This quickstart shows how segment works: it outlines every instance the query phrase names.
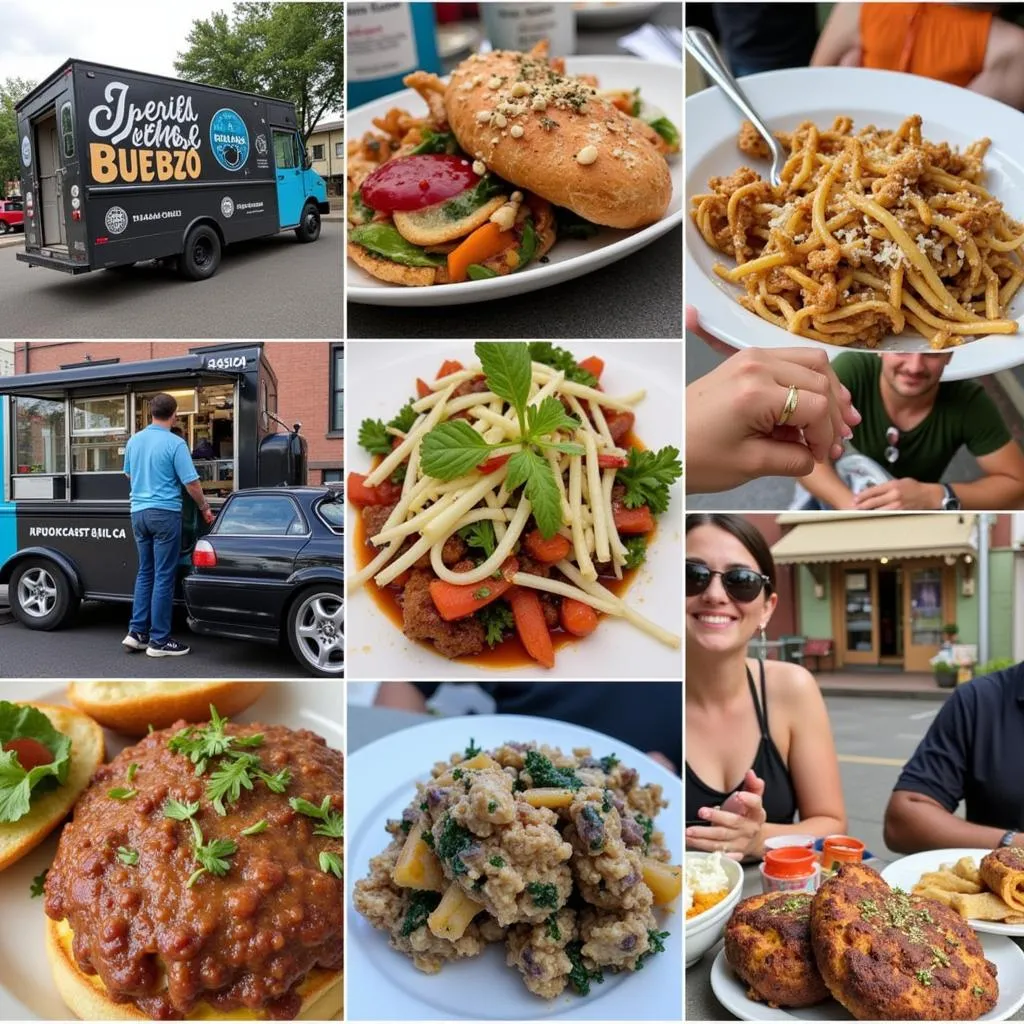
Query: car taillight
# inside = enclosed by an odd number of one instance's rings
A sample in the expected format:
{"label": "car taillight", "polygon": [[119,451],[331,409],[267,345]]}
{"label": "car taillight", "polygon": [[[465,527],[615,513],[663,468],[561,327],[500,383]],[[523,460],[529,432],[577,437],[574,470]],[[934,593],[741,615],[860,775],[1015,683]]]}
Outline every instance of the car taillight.
{"label": "car taillight", "polygon": [[199,540],[195,545],[192,555],[192,563],[194,567],[209,568],[216,567],[217,563],[217,559],[215,550],[211,544],[206,540]]}

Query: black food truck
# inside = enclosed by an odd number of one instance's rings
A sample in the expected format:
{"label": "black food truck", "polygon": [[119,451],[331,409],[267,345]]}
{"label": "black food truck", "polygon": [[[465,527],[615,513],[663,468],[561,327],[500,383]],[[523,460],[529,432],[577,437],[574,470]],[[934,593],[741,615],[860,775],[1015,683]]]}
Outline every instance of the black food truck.
{"label": "black food truck", "polygon": [[[216,512],[235,491],[260,487],[300,487],[306,485],[307,445],[297,430],[276,432],[277,381],[259,342],[201,347],[186,355],[131,363],[100,360],[58,370],[0,378],[0,444],[4,477],[0,493],[0,584],[9,584],[9,602],[16,618],[31,629],[54,630],[72,619],[81,598],[131,602],[138,565],[130,518],[129,479],[122,473],[127,438],[150,423],[149,402],[159,392],[171,393],[178,401],[178,425],[193,457],[203,491]],[[195,544],[208,530],[190,497],[183,495],[182,550],[178,581],[190,572]]]}
{"label": "black food truck", "polygon": [[200,281],[216,272],[224,245],[293,228],[302,243],[319,238],[322,214],[329,211],[325,181],[311,169],[291,102],[71,59],[17,104],[26,247],[17,260],[74,274],[131,266],[140,260],[175,259],[181,274]]}

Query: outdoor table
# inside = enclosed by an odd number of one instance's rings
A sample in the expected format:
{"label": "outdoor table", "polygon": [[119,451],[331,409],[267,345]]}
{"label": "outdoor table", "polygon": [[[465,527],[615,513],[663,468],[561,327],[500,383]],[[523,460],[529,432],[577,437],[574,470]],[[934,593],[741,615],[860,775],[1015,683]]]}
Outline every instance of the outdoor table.
{"label": "outdoor table", "polygon": [[[719,1003],[712,990],[711,983],[711,970],[715,959],[723,947],[721,939],[702,959],[686,970],[685,983],[685,1020],[732,1020],[736,1018]],[[743,899],[761,893],[761,882],[758,863],[744,866]],[[880,871],[888,862],[880,858],[874,858],[865,862]],[[1024,1022],[1024,1007],[1007,1019]]]}
{"label": "outdoor table", "polygon": [[[611,265],[566,282],[523,295],[464,305],[405,307],[347,304],[347,337],[420,339],[511,337],[554,339],[595,338],[679,338],[682,328],[682,227],[666,233],[649,245]],[[597,30],[577,28],[576,55],[628,55],[616,42],[639,26],[628,25]],[[682,28],[682,5],[664,3],[647,20],[652,23]]]}
{"label": "outdoor table", "polygon": [[770,640],[762,641],[759,639],[750,640],[749,649],[750,656],[757,658],[770,656],[770,652],[777,652],[776,657],[780,656],[786,645],[784,641],[780,640]]}

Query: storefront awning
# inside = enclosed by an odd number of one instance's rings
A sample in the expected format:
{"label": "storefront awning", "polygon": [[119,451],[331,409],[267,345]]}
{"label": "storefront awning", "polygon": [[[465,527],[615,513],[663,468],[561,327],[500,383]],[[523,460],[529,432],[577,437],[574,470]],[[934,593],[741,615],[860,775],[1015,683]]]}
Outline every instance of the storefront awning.
{"label": "storefront awning", "polygon": [[780,525],[797,524],[771,548],[777,564],[799,564],[828,563],[882,558],[918,558],[939,556],[977,554],[977,517],[974,513],[947,513],[929,514],[891,514],[876,516],[863,513],[823,518],[819,515],[806,517],[793,515],[778,517]]}

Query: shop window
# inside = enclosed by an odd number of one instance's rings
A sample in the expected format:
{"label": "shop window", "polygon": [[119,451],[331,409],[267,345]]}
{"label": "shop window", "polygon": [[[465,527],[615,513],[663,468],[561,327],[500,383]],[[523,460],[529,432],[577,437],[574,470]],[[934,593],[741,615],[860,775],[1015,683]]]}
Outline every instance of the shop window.
{"label": "shop window", "polygon": [[330,357],[331,361],[330,372],[331,416],[330,431],[339,433],[343,432],[344,392],[343,384],[344,378],[344,345],[339,343],[332,346]]}
{"label": "shop window", "polygon": [[63,401],[21,397],[17,397],[14,402],[14,474],[64,474],[66,470],[66,407]]}
{"label": "shop window", "polygon": [[128,436],[127,423],[127,400],[124,396],[116,397],[77,399],[72,400],[72,423],[71,436],[72,472],[77,473],[123,472],[124,452]]}
{"label": "shop window", "polygon": [[239,494],[220,515],[218,523],[218,536],[302,536],[309,532],[308,526],[297,504],[290,498],[284,495],[253,495]]}

